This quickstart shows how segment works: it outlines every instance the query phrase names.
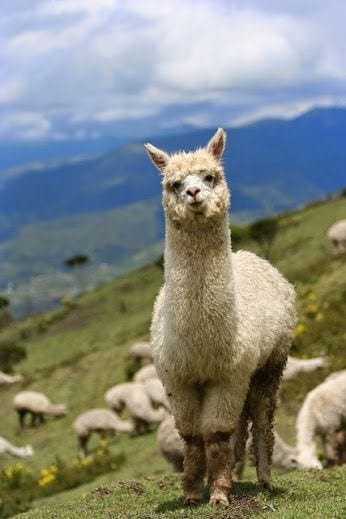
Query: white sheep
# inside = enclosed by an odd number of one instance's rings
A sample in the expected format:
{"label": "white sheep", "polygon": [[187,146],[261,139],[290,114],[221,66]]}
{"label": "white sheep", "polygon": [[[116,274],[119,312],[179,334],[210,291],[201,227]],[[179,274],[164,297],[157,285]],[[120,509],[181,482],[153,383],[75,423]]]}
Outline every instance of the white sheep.
{"label": "white sheep", "polygon": [[285,381],[289,380],[293,378],[302,372],[309,372],[322,367],[325,367],[327,363],[325,357],[318,357],[310,359],[301,359],[295,358],[291,356],[288,356],[287,362],[286,366],[284,370],[282,379]]}
{"label": "white sheep", "polygon": [[[157,441],[159,449],[168,462],[172,464],[173,470],[179,472],[183,471],[184,446],[184,442],[176,429],[173,416],[168,416],[160,425],[157,432]],[[297,452],[295,448],[287,444],[276,431],[274,431],[275,441],[273,451],[272,462],[273,466],[288,469],[297,468]],[[245,462],[245,458],[236,468],[236,479],[241,479],[242,474]],[[249,451],[251,440],[247,446]]]}
{"label": "white sheep", "polygon": [[158,447],[163,456],[172,466],[174,471],[179,472],[183,472],[184,445],[184,442],[175,426],[174,417],[169,415],[165,420],[162,421],[157,430],[157,441]]}
{"label": "white sheep", "polygon": [[343,254],[346,250],[346,219],[342,219],[335,223],[328,229],[327,234],[328,238],[331,240],[333,247],[333,251],[335,255]]}
{"label": "white sheep", "polygon": [[[322,469],[322,463],[317,459],[316,447],[314,440],[315,436],[319,436],[322,441],[322,446],[326,451],[326,444],[328,441],[328,435],[341,430],[344,426],[346,418],[346,369],[332,374],[323,382],[308,393],[299,412],[296,423],[297,449],[297,459],[299,467],[308,469],[313,468]],[[328,453],[326,455],[328,459]]]}
{"label": "white sheep", "polygon": [[12,376],[3,372],[0,371],[0,386],[12,385],[12,384],[23,381],[23,376],[20,374],[14,375]]}
{"label": "white sheep", "polygon": [[153,406],[156,408],[161,406],[169,410],[169,403],[165,389],[161,381],[157,378],[151,378],[153,379],[146,380],[143,384],[144,389],[147,394],[148,395]]}
{"label": "white sheep", "polygon": [[109,389],[105,394],[105,401],[115,412],[120,413],[125,407],[129,413],[133,422],[135,435],[147,432],[150,424],[159,423],[167,416],[167,414],[164,408],[154,409],[151,403],[151,401],[144,388],[142,383],[129,382],[116,385]]}
{"label": "white sheep", "polygon": [[150,379],[158,378],[158,375],[155,367],[154,364],[149,364],[141,368],[135,373],[133,378],[134,382],[137,382],[142,383]]}
{"label": "white sheep", "polygon": [[149,156],[162,174],[163,202],[166,223],[164,284],[155,303],[151,331],[151,341],[154,361],[158,374],[170,396],[170,403],[177,427],[186,444],[183,481],[187,503],[199,502],[203,497],[204,474],[207,473],[210,491],[210,503],[214,505],[227,505],[232,473],[229,440],[236,429],[243,411],[242,423],[252,419],[258,480],[263,488],[270,489],[270,462],[274,440],[272,422],[276,404],[276,395],[291,343],[296,317],[294,288],[266,261],[249,252],[242,251],[232,254],[228,218],[230,196],[221,162],[226,136],[223,130],[219,129],[206,147],[189,153],[181,152],[171,156],[149,144],[145,145]]}
{"label": "white sheep", "polygon": [[14,445],[4,438],[0,436],[0,455],[7,453],[17,457],[23,458],[27,458],[32,457],[34,452],[32,446],[30,445],[19,447],[14,446]]}
{"label": "white sheep", "polygon": [[130,354],[134,361],[138,364],[142,362],[148,363],[148,362],[152,363],[152,354],[151,350],[150,343],[146,342],[137,342],[133,344],[132,344],[130,348]]}
{"label": "white sheep", "polygon": [[120,419],[116,413],[108,409],[91,409],[80,414],[73,423],[73,428],[78,438],[81,458],[88,453],[87,447],[87,443],[91,434],[95,432],[103,436],[118,433],[133,433],[133,425],[131,421]]}
{"label": "white sheep", "polygon": [[38,422],[43,424],[45,415],[60,417],[65,416],[67,412],[65,404],[53,404],[44,394],[34,391],[21,391],[13,398],[13,405],[18,414],[20,426],[24,428],[24,420],[27,413],[30,413],[32,418],[31,425],[35,426]]}

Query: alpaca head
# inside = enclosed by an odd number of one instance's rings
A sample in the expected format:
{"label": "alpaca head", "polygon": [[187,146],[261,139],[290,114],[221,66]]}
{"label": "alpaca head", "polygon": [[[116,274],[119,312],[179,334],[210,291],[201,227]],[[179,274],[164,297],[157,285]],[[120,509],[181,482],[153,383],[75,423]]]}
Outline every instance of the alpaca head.
{"label": "alpaca head", "polygon": [[220,162],[225,148],[226,134],[223,129],[219,128],[206,147],[189,153],[183,152],[170,155],[150,144],[145,145],[146,149],[151,160],[163,175],[163,206],[166,214],[171,220],[181,223],[189,223],[194,222],[204,224],[210,221],[216,221],[225,217],[229,207],[229,194],[222,166]]}

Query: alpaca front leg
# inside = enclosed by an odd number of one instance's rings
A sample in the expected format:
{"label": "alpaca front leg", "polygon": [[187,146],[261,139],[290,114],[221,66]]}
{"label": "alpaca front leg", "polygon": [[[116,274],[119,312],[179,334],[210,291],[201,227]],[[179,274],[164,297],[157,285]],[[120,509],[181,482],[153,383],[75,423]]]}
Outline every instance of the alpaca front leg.
{"label": "alpaca front leg", "polygon": [[186,504],[193,504],[201,501],[203,497],[205,468],[205,448],[203,438],[200,431],[201,395],[201,389],[196,386],[178,386],[180,387],[169,389],[167,392],[170,402],[171,409],[175,419],[176,426],[180,434],[184,441],[184,452],[183,475],[182,479],[183,487],[186,497]]}
{"label": "alpaca front leg", "polygon": [[225,384],[215,384],[207,388],[203,405],[201,426],[205,440],[207,473],[210,493],[210,499],[209,503],[213,505],[223,505],[227,506],[229,504],[228,497],[232,481],[232,452],[231,435],[236,429],[247,392],[247,384],[242,384],[238,383],[236,388],[230,387]]}

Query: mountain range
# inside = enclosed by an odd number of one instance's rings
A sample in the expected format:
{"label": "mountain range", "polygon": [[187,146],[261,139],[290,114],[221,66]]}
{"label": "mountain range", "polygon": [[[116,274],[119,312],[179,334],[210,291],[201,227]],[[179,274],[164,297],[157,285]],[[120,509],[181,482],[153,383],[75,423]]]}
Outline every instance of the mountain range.
{"label": "mountain range", "polygon": [[[163,235],[163,218],[160,206],[160,177],[144,153],[143,142],[152,140],[153,144],[169,152],[184,149],[188,150],[205,145],[216,129],[183,129],[181,133],[159,136],[125,144],[115,142],[115,149],[91,158],[50,164],[46,166],[22,168],[18,174],[4,176],[0,188],[0,290],[10,282],[25,283],[34,276],[40,276],[62,270],[64,258],[77,253],[89,253],[95,267],[101,264],[111,265],[122,271],[149,259],[158,251]],[[325,108],[313,110],[291,120],[268,119],[244,127],[228,129],[228,139],[224,160],[225,167],[232,194],[232,213],[235,221],[244,221],[298,207],[313,199],[321,198],[346,186],[346,148],[344,142],[346,130],[346,108]]]}

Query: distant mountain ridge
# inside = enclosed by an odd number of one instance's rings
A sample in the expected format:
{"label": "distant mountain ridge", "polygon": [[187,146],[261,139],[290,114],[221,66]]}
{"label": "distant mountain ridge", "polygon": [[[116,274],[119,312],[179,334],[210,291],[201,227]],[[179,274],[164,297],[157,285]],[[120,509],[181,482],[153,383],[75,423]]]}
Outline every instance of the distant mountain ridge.
{"label": "distant mountain ridge", "polygon": [[[27,279],[38,272],[46,273],[57,268],[65,257],[84,250],[75,250],[73,245],[78,242],[79,249],[84,246],[77,239],[81,234],[79,225],[83,225],[83,236],[87,236],[85,246],[91,256],[107,263],[125,266],[130,257],[158,243],[163,236],[163,217],[160,208],[161,185],[159,176],[146,156],[142,141],[121,146],[98,157],[25,172],[19,175],[5,179],[0,188],[0,278],[3,283]],[[242,127],[228,129],[228,139],[224,160],[225,168],[232,193],[232,211],[235,216],[244,219],[255,218],[265,214],[292,209],[309,201],[337,191],[346,185],[346,109],[342,108],[314,109],[292,120],[266,120]],[[188,150],[205,145],[214,133],[214,129],[185,130],[184,133],[144,139],[170,152],[183,149]],[[61,255],[51,264],[52,254],[39,244],[43,229]],[[108,224],[104,226],[101,245],[96,226],[92,222],[94,215],[101,223],[103,213]],[[128,233],[133,237],[124,248],[119,241],[113,248],[115,234]],[[140,240],[136,249],[136,233],[149,241]],[[142,214],[148,228],[141,228]],[[154,217],[144,218],[147,209]],[[116,229],[118,220],[122,233]],[[73,230],[77,240],[70,237]],[[116,216],[121,208],[121,218]]]}

